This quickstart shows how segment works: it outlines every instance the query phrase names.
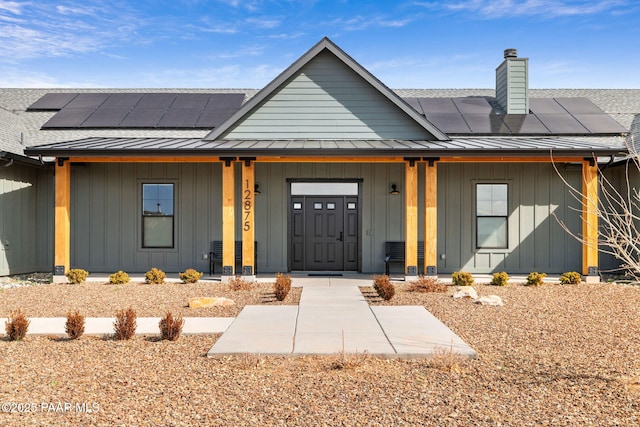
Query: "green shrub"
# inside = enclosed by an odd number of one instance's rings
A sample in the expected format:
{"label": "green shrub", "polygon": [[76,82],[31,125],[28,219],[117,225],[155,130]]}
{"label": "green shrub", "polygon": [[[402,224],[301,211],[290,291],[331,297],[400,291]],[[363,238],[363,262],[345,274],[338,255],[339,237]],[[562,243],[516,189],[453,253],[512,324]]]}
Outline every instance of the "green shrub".
{"label": "green shrub", "polygon": [[176,341],[179,337],[182,331],[184,324],[184,319],[180,316],[174,318],[171,312],[167,312],[164,318],[160,319],[159,326],[162,340]]}
{"label": "green shrub", "polygon": [[457,286],[472,286],[474,282],[474,279],[471,273],[465,272],[454,272],[452,275],[452,283]]}
{"label": "green shrub", "polygon": [[571,272],[566,272],[561,275],[559,279],[560,283],[564,285],[565,284],[580,284],[582,281],[582,276],[577,272],[573,271]]}
{"label": "green shrub", "polygon": [[150,270],[145,273],[145,282],[148,284],[163,284],[166,277],[166,274],[161,270],[154,267]]}
{"label": "green shrub", "polygon": [[410,292],[418,292],[422,293],[437,292],[446,292],[448,287],[444,284],[439,282],[438,278],[435,276],[420,276],[418,280],[410,282],[409,287],[406,289]]}
{"label": "green shrub", "polygon": [[84,334],[85,328],[85,317],[77,311],[73,314],[70,310],[67,314],[67,318],[65,326],[65,331],[70,339],[75,339],[79,338]]}
{"label": "green shrub", "polygon": [[120,340],[127,340],[133,337],[135,333],[137,326],[137,316],[135,310],[130,307],[126,310],[121,310],[117,312],[116,317],[114,324],[115,339]]}
{"label": "green shrub", "polygon": [[124,284],[129,283],[130,279],[129,275],[125,272],[121,270],[115,273],[114,273],[109,276],[109,283],[114,284]]}
{"label": "green shrub", "polygon": [[253,287],[252,283],[246,280],[239,275],[229,278],[228,283],[232,291],[243,291],[241,290],[247,291],[252,289]]}
{"label": "green shrub", "polygon": [[290,291],[292,282],[289,275],[284,275],[278,272],[276,276],[276,281],[274,285],[274,292],[276,297],[279,301],[283,301],[286,297]]}
{"label": "green shrub", "polygon": [[179,274],[180,279],[185,283],[197,283],[200,279],[202,277],[203,273],[190,268]]}
{"label": "green shrub", "polygon": [[79,284],[84,282],[87,278],[89,274],[86,270],[82,269],[70,269],[66,274],[66,276],[70,283],[75,284]]}
{"label": "green shrub", "polygon": [[6,333],[11,341],[19,341],[23,339],[26,335],[30,322],[21,310],[20,308],[15,311],[11,311],[7,321],[6,320],[5,327]]}
{"label": "green shrub", "polygon": [[491,281],[490,284],[496,286],[507,286],[509,278],[508,274],[505,272],[500,272],[498,273],[494,273]]}
{"label": "green shrub", "polygon": [[374,275],[373,278],[373,286],[376,291],[381,298],[388,301],[392,299],[395,294],[395,286],[391,283],[389,275]]}
{"label": "green shrub", "polygon": [[538,286],[543,284],[543,280],[546,276],[546,273],[531,272],[527,277],[526,281],[527,285]]}

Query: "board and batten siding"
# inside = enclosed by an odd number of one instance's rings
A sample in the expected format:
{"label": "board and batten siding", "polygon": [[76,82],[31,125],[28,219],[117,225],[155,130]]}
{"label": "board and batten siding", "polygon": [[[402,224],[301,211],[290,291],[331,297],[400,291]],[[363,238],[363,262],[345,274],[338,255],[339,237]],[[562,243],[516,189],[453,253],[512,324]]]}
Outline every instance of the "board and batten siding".
{"label": "board and batten siding", "polygon": [[[202,257],[210,251],[211,240],[221,240],[221,167],[219,163],[89,163],[72,167],[71,198],[71,268],[82,268],[92,272],[114,272],[120,270],[128,272],[145,272],[154,266],[169,272],[176,272],[191,268],[208,272],[208,261]],[[175,183],[175,249],[142,249],[141,238],[141,183],[159,183]]]}
{"label": "board and batten siding", "polygon": [[300,72],[267,99],[235,128],[225,135],[224,139],[256,139],[260,140],[283,139],[430,139],[428,132],[418,125],[399,108],[356,73],[329,53],[325,52],[320,54],[302,68]]}
{"label": "board and batten siding", "polygon": [[[574,232],[579,233],[581,229],[580,214],[574,210],[580,206],[550,164],[495,163],[439,164],[438,183],[438,253],[446,258],[438,260],[438,273],[450,273],[461,270],[473,273],[490,273],[504,271],[509,273],[526,274],[533,271],[558,274],[567,271],[581,271],[581,244],[562,229],[557,220],[564,221]],[[508,249],[477,249],[475,234],[475,183],[507,183],[509,187]],[[581,176],[581,165],[558,165],[559,171],[571,185],[580,188]]]}
{"label": "board and batten siding", "polygon": [[0,276],[34,272],[46,272],[51,270],[53,255],[53,243],[52,239],[53,221],[53,173],[49,170],[16,164],[0,169]]}

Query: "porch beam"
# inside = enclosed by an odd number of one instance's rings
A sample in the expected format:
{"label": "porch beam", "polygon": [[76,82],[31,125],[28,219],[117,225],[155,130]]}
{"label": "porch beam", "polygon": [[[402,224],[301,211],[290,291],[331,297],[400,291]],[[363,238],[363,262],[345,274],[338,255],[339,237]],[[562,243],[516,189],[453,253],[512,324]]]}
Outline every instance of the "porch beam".
{"label": "porch beam", "polygon": [[582,163],[582,233],[583,237],[582,248],[582,274],[588,277],[597,278],[599,275],[598,268],[599,264],[598,253],[598,217],[597,212],[599,203],[598,196],[598,168],[593,159],[585,159]]}
{"label": "porch beam", "polygon": [[569,157],[565,156],[561,157],[541,156],[529,157],[512,157],[508,156],[500,157],[496,156],[482,157],[457,157],[440,157],[438,162],[445,163],[494,163],[498,162],[503,163],[549,163],[553,162],[558,163],[582,163],[583,157]]}
{"label": "porch beam", "polygon": [[55,171],[55,223],[54,274],[54,281],[63,281],[65,275],[70,267],[70,193],[71,187],[70,183],[71,173],[70,162],[58,157],[56,162]]}
{"label": "porch beam", "polygon": [[[115,162],[126,163],[168,163],[172,162],[193,163],[207,163],[220,161],[218,156],[104,156],[92,157],[82,156],[70,157],[70,162],[97,163]],[[311,162],[340,163],[404,163],[404,157],[386,156],[381,157],[351,156],[334,157],[330,156],[309,156],[305,157],[297,156],[276,156],[272,157],[260,156],[255,159],[260,162],[281,163],[307,163]],[[438,161],[448,163],[464,163],[468,162],[481,163],[509,162],[514,163],[548,163],[552,162],[561,163],[582,163],[582,157],[573,157],[565,156],[559,157],[543,156],[523,157],[497,156],[477,157],[467,156],[463,157],[452,156],[450,157],[440,157]]]}
{"label": "porch beam", "polygon": [[222,239],[223,245],[222,264],[223,276],[235,276],[235,196],[235,162],[222,162]]}
{"label": "porch beam", "polygon": [[255,236],[255,199],[254,195],[255,179],[255,164],[250,160],[244,162],[242,168],[242,262],[242,276],[255,276],[254,244]]}
{"label": "porch beam", "polygon": [[417,267],[418,263],[418,192],[418,167],[414,160],[405,162],[405,275],[408,277],[413,277],[418,275]]}
{"label": "porch beam", "polygon": [[424,274],[430,276],[437,276],[437,175],[437,162],[431,161],[425,165],[425,201],[424,224]]}

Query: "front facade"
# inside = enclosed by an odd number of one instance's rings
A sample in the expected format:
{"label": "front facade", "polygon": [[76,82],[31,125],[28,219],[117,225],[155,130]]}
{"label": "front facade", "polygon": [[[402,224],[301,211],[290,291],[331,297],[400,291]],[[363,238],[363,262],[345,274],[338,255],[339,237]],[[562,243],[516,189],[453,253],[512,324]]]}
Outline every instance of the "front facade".
{"label": "front facade", "polygon": [[[611,261],[598,257],[596,212],[572,196],[570,185],[597,199],[599,163],[626,154],[625,138],[640,107],[640,93],[631,92],[636,105],[614,117],[599,106],[615,94],[594,91],[586,97],[550,91],[532,97],[527,85],[527,61],[510,50],[496,72],[497,91],[391,91],[328,39],[323,39],[261,91],[58,91],[0,90],[0,99],[15,99],[14,112],[22,140],[10,151],[2,171],[3,253],[0,275],[52,268],[57,276],[72,268],[83,268],[91,272],[144,272],[155,266],[171,273],[191,268],[208,271],[212,260],[215,274],[222,276],[295,271],[382,273],[390,242],[404,242],[403,256],[390,262],[391,272],[408,276],[446,274],[462,270],[474,273],[505,271],[511,273],[579,271],[593,277]],[[580,243],[562,228],[561,222],[589,243]]]}

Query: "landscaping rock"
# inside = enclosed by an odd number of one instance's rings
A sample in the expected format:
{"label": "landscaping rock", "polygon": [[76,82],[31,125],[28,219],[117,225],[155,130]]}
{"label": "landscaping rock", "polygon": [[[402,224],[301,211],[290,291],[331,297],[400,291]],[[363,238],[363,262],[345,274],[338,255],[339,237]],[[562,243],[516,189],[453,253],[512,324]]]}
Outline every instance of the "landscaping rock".
{"label": "landscaping rock", "polygon": [[233,300],[223,297],[198,297],[189,299],[189,308],[207,308],[215,306],[232,306],[236,304]]}
{"label": "landscaping rock", "polygon": [[466,298],[470,298],[475,300],[478,299],[478,295],[475,289],[471,286],[459,286],[453,296],[454,299]]}
{"label": "landscaping rock", "polygon": [[486,296],[478,298],[473,302],[479,304],[483,305],[498,306],[502,306],[504,305],[502,300],[500,296],[494,295],[489,295],[491,296]]}

